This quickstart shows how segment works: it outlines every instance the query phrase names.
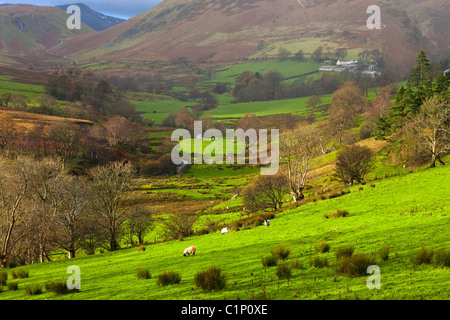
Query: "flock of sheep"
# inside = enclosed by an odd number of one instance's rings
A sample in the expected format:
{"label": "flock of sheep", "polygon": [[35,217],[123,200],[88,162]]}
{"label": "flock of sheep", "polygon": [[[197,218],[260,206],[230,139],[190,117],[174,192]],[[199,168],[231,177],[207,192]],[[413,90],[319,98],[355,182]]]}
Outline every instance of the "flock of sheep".
{"label": "flock of sheep", "polygon": [[[193,246],[190,247],[186,248],[183,253],[183,256],[189,255],[188,256],[192,253],[194,256],[197,248]],[[231,230],[229,227],[224,227],[226,228],[222,228],[221,231],[222,235],[226,234],[227,233]],[[266,219],[268,220],[264,220],[264,225],[267,227],[271,226],[270,225],[270,220]]]}

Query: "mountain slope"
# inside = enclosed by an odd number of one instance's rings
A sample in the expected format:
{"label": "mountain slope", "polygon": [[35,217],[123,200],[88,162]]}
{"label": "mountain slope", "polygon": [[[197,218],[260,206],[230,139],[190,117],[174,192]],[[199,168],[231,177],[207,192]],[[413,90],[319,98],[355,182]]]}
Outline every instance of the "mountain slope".
{"label": "mountain slope", "polygon": [[[81,12],[81,18],[82,22],[89,26],[96,31],[101,31],[107,29],[126,20],[106,15],[103,14],[92,9],[86,5],[82,3],[74,3],[80,8]],[[67,8],[72,4],[65,4],[67,5],[56,6],[66,12]]]}
{"label": "mountain slope", "polygon": [[[368,0],[198,0],[181,1],[177,0],[166,0],[149,11],[127,21],[127,25],[121,24],[99,33],[72,39],[58,49],[61,54],[77,55],[81,59],[86,60],[95,56],[100,61],[170,61],[185,56],[189,61],[199,62],[206,61],[216,63],[230,62],[240,58],[253,57],[275,56],[280,47],[285,47],[293,53],[301,49],[307,54],[311,54],[318,46],[324,46],[324,54],[333,54],[338,47],[344,47],[355,56],[364,49],[371,50],[377,48],[382,51],[388,64],[397,66],[406,71],[412,64],[419,50],[425,48],[430,57],[438,57],[450,51],[450,22],[445,17],[450,16],[450,4],[443,0],[386,0],[379,3],[381,10],[382,30],[368,30],[366,22],[370,15],[365,12],[374,1]],[[263,39],[267,45],[264,49],[258,51],[258,43]]]}
{"label": "mountain slope", "polygon": [[50,7],[44,7],[29,5],[6,5],[0,7],[0,55],[3,61],[12,61],[20,58],[32,56],[34,59],[45,55],[45,49],[55,46],[59,43],[61,39],[68,39],[78,35],[93,32],[91,28],[83,24],[81,30],[68,30],[67,25],[68,15],[58,8]]}

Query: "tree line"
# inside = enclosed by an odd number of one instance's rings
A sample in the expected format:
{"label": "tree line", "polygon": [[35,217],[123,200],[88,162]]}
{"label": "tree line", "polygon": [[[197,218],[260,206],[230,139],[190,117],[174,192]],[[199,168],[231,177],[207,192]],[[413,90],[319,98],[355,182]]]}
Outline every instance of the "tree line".
{"label": "tree line", "polygon": [[152,216],[145,207],[126,208],[122,206],[126,194],[133,186],[136,170],[130,163],[116,162],[93,168],[84,176],[71,175],[64,169],[58,159],[50,158],[38,160],[28,157],[21,156],[13,159],[5,157],[0,158],[1,168],[0,193],[0,263],[2,267],[15,264],[26,264],[49,261],[58,253],[66,254],[70,258],[74,258],[80,248],[92,253],[98,248],[102,248],[113,251],[119,249],[122,238],[127,234],[137,237],[138,241],[143,242],[143,236],[152,225]]}

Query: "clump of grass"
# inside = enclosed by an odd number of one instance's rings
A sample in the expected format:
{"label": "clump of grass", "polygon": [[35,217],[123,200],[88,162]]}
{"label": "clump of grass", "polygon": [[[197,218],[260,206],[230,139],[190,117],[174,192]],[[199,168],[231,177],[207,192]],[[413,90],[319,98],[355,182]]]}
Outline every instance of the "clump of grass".
{"label": "clump of grass", "polygon": [[355,249],[355,247],[351,245],[346,245],[348,246],[342,246],[337,248],[336,251],[336,259],[338,260],[345,257],[350,257],[352,256]]}
{"label": "clump of grass", "polygon": [[295,269],[304,269],[303,264],[297,259],[293,261],[292,264],[292,268]]}
{"label": "clump of grass", "polygon": [[10,281],[12,282],[8,282],[7,285],[9,291],[17,291],[18,289],[18,282],[16,281]]}
{"label": "clump of grass", "polygon": [[149,279],[151,278],[151,275],[147,268],[141,267],[136,270],[136,276],[138,280]]}
{"label": "clump of grass", "polygon": [[221,290],[225,288],[227,283],[226,276],[222,272],[221,268],[213,265],[207,269],[202,271],[198,271],[195,276],[194,279],[195,284],[197,287],[201,287],[204,291]]}
{"label": "clump of grass", "polygon": [[327,257],[323,257],[319,255],[317,255],[313,257],[310,257],[310,265],[317,268],[321,268],[328,267],[329,265]]}
{"label": "clump of grass", "polygon": [[376,260],[373,256],[365,254],[354,254],[349,257],[343,257],[339,260],[339,264],[337,270],[339,273],[344,274],[348,276],[362,276],[367,274],[367,268],[371,265],[376,265]]}
{"label": "clump of grass", "polygon": [[29,272],[27,270],[23,269],[20,269],[16,271],[15,270],[11,270],[11,275],[12,279],[15,279],[20,278],[20,279],[24,278],[28,278],[29,276]]}
{"label": "clump of grass", "polygon": [[411,264],[412,262],[413,266],[417,266],[423,264],[430,264],[432,260],[434,253],[434,252],[431,248],[431,250],[426,249],[425,245],[422,245],[421,250],[411,256]]}
{"label": "clump of grass", "polygon": [[280,263],[277,268],[276,273],[277,277],[280,279],[290,279],[292,275],[291,271],[291,267],[287,264],[289,263]]}
{"label": "clump of grass", "polygon": [[383,261],[387,261],[389,259],[390,247],[388,245],[384,245],[380,251],[380,259]]}
{"label": "clump of grass", "polygon": [[262,258],[262,263],[263,267],[269,267],[276,266],[277,264],[277,259],[272,255],[267,256]]}
{"label": "clump of grass", "polygon": [[334,218],[345,217],[350,214],[349,213],[348,210],[344,209],[343,210],[339,209],[337,211],[333,212],[330,214],[325,214],[324,217],[325,219]]}
{"label": "clump of grass", "polygon": [[322,240],[316,247],[317,252],[320,253],[324,253],[329,252],[330,248],[330,245],[324,240]]}
{"label": "clump of grass", "polygon": [[289,258],[291,254],[292,250],[290,247],[285,247],[282,245],[280,245],[271,251],[272,256],[277,260],[285,260]]}
{"label": "clump of grass", "polygon": [[67,285],[67,282],[63,280],[59,281],[50,281],[46,282],[45,287],[46,291],[48,292],[52,292],[56,295],[60,295],[67,294],[69,293],[79,291],[76,289],[69,289]]}
{"label": "clump of grass", "polygon": [[164,272],[158,275],[157,278],[157,284],[160,286],[164,286],[172,284],[178,284],[181,280],[181,276],[179,272],[173,271],[164,271]]}
{"label": "clump of grass", "polygon": [[42,285],[40,284],[33,284],[29,285],[25,285],[25,292],[26,296],[30,296],[42,294]]}
{"label": "clump of grass", "polygon": [[8,279],[8,275],[7,271],[0,271],[0,287],[5,286],[6,286],[7,280]]}
{"label": "clump of grass", "polygon": [[146,249],[145,245],[140,245],[140,246],[136,248],[137,253],[138,252],[142,252],[146,250]]}
{"label": "clump of grass", "polygon": [[441,249],[436,251],[435,252],[432,261],[433,265],[437,267],[450,267],[450,249]]}

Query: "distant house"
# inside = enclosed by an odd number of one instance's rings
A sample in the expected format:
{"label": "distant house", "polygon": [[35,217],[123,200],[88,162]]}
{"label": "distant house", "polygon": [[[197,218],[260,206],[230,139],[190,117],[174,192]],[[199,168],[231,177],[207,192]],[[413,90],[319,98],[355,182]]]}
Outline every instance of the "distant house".
{"label": "distant house", "polygon": [[335,66],[333,71],[336,72],[343,72],[349,70],[344,66]]}
{"label": "distant house", "polygon": [[321,66],[319,69],[319,71],[331,72],[334,71],[335,66]]}
{"label": "distant house", "polygon": [[359,61],[347,60],[338,60],[336,64],[338,66],[343,66],[356,64],[357,66],[358,62]]}
{"label": "distant house", "polygon": [[323,66],[319,68],[319,71],[328,72],[343,72],[347,70],[347,68],[343,66]]}
{"label": "distant house", "polygon": [[378,74],[378,72],[373,70],[364,70],[360,73],[372,76],[374,79]]}

